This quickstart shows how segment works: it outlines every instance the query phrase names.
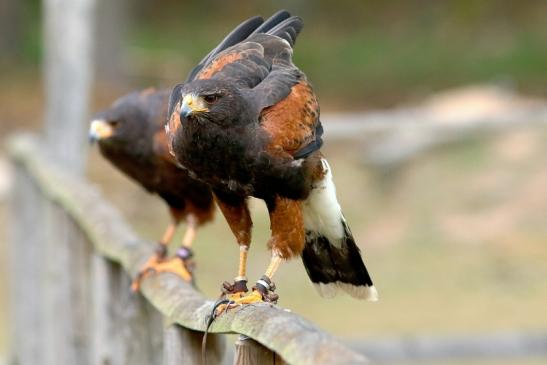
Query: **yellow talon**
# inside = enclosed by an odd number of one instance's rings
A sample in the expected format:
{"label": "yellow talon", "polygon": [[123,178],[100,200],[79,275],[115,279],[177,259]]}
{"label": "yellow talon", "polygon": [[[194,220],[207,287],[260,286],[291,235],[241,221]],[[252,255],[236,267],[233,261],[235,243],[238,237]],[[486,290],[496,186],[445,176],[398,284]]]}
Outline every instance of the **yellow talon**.
{"label": "yellow talon", "polygon": [[192,276],[185,266],[183,260],[177,257],[175,257],[160,263],[154,268],[154,271],[159,273],[162,272],[170,272],[175,274],[179,276],[187,282],[192,282]]}
{"label": "yellow talon", "polygon": [[216,310],[216,316],[220,315],[225,312],[236,307],[248,304],[263,302],[262,294],[256,290],[253,290],[251,293],[247,294],[240,292],[226,295],[226,299],[231,301],[227,304],[223,304],[219,306]]}
{"label": "yellow talon", "polygon": [[131,288],[134,292],[138,291],[140,288],[140,283],[143,279],[145,277],[151,273],[171,272],[177,275],[187,282],[192,282],[192,276],[185,266],[183,260],[177,257],[172,258],[164,261],[160,261],[155,255],[149,259],[137,277],[132,283]]}
{"label": "yellow talon", "polygon": [[238,292],[236,293],[228,294],[226,295],[226,299],[227,299],[231,302],[236,302],[236,301],[241,299],[245,294],[244,292]]}
{"label": "yellow talon", "polygon": [[256,290],[253,290],[252,292],[248,294],[243,296],[238,300],[234,301],[236,305],[252,304],[255,303],[259,302],[263,302],[262,294]]}

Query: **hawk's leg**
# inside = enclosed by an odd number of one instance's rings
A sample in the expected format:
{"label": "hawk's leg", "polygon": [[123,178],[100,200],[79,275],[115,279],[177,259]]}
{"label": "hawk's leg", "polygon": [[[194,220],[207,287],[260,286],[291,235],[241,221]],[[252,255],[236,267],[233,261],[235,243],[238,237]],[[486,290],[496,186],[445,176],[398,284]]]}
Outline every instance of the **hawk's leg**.
{"label": "hawk's leg", "polygon": [[268,205],[270,213],[270,217],[272,236],[268,243],[272,250],[272,257],[269,265],[264,274],[257,282],[251,293],[237,298],[233,298],[231,303],[223,307],[219,307],[216,313],[220,313],[225,310],[239,305],[255,303],[262,301],[276,303],[278,299],[278,295],[274,293],[275,285],[272,280],[281,263],[286,259],[292,257],[301,253],[304,246],[304,234],[303,217],[300,202],[280,197],[276,197],[275,201]]}
{"label": "hawk's leg", "polygon": [[253,290],[257,295],[260,294],[263,300],[269,302],[276,302],[279,296],[273,293],[275,286],[272,280],[281,263],[285,260],[300,254],[304,246],[304,229],[302,209],[300,201],[290,199],[277,196],[271,201],[266,202],[269,210],[272,235],[268,243],[272,251],[272,257],[269,265],[264,274],[257,282]]}
{"label": "hawk's leg", "polygon": [[193,260],[193,252],[191,248],[196,235],[196,232],[198,223],[196,217],[192,214],[187,214],[186,221],[187,224],[185,234],[184,234],[181,246],[177,250],[175,256],[161,261],[152,267],[146,272],[150,273],[153,272],[157,273],[164,272],[170,272],[177,275],[187,282],[193,282],[193,278],[192,274],[196,265]]}
{"label": "hawk's leg", "polygon": [[172,239],[175,233],[176,229],[178,225],[178,221],[174,220],[168,225],[162,237],[158,243],[155,252],[146,262],[141,268],[137,276],[133,281],[131,287],[132,291],[138,291],[140,286],[140,282],[143,278],[148,272],[156,267],[159,263],[164,261],[167,256],[168,246]]}
{"label": "hawk's leg", "polygon": [[247,286],[246,267],[249,246],[244,244],[240,244],[239,264],[238,275],[234,279],[234,283],[226,282],[223,283],[221,289],[222,293],[230,300],[234,300],[242,297],[248,290]]}
{"label": "hawk's leg", "polygon": [[275,289],[275,285],[272,281],[272,279],[283,259],[276,254],[273,254],[269,266],[265,273],[256,283],[252,290],[249,294],[241,293],[232,294],[225,297],[231,301],[227,304],[221,305],[217,307],[216,314],[219,315],[232,308],[242,305],[263,302],[276,303],[279,296],[273,292]]}
{"label": "hawk's leg", "polygon": [[181,260],[184,267],[187,272],[186,275],[192,276],[195,269],[195,262],[193,258],[194,256],[192,248],[193,241],[195,240],[197,230],[198,222],[197,217],[193,214],[189,214],[186,218],[186,230],[182,240],[181,246],[176,250],[176,256],[171,260]]}
{"label": "hawk's leg", "polygon": [[260,295],[260,299],[267,302],[276,303],[279,297],[280,296],[274,293],[275,285],[272,280],[275,273],[283,261],[283,259],[275,253],[272,256],[270,263],[265,273],[256,283],[255,287],[253,287],[253,292],[255,296]]}
{"label": "hawk's leg", "polygon": [[248,291],[247,284],[246,267],[248,252],[251,240],[251,236],[252,222],[246,200],[238,196],[234,196],[220,191],[215,191],[215,199],[229,226],[236,238],[239,246],[239,266],[238,273],[233,282],[224,282],[221,288],[222,294],[231,300],[239,298]]}

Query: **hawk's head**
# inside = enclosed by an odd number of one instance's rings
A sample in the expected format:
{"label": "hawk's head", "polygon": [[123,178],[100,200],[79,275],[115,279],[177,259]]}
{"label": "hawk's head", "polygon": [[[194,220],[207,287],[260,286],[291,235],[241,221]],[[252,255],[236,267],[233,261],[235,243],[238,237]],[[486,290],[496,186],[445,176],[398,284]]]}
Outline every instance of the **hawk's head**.
{"label": "hawk's head", "polygon": [[130,148],[140,144],[152,131],[153,124],[149,122],[152,117],[157,114],[155,108],[163,106],[159,103],[151,102],[150,97],[154,97],[153,90],[147,90],[131,93],[119,99],[108,109],[98,113],[93,118],[89,130],[89,138],[90,142],[97,142],[102,146],[118,147],[119,148],[126,146]]}
{"label": "hawk's head", "polygon": [[247,114],[249,110],[246,100],[238,88],[233,83],[212,79],[206,80],[197,80],[186,85],[181,89],[180,100],[180,119],[183,124],[185,120],[208,121],[223,127],[228,127],[248,122]]}

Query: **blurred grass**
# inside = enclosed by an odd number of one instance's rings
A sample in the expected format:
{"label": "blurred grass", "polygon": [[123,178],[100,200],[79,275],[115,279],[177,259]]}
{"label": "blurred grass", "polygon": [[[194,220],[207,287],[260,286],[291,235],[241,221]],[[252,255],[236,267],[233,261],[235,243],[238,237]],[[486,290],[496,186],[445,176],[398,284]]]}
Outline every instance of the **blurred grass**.
{"label": "blurred grass", "polygon": [[[372,1],[343,0],[335,3],[302,1],[300,5],[287,7],[303,17],[306,25],[298,40],[295,52],[296,63],[305,71],[316,87],[323,106],[341,109],[361,109],[367,106],[386,106],[418,98],[440,89],[477,82],[497,82],[510,83],[527,92],[544,94],[547,75],[543,72],[547,59],[547,31],[539,14],[547,11],[545,2],[533,1],[517,6],[511,2],[487,1],[443,1],[425,4],[419,1],[383,3]],[[257,14],[267,15],[277,8],[265,2],[234,8],[233,4],[211,1],[209,8],[215,12],[203,11],[202,7],[191,7],[181,10],[176,3],[168,2],[169,13],[146,6],[146,20],[139,18],[134,22],[139,25],[128,36],[130,46],[140,50],[139,56],[149,57],[151,69],[141,74],[158,75],[157,69],[172,62],[163,51],[180,60],[169,78],[178,79],[219,41],[221,37],[243,18]],[[165,14],[162,18],[151,17],[149,12]],[[161,23],[147,20],[151,19],[162,19]]]}
{"label": "blurred grass", "polygon": [[[123,42],[123,60],[105,58],[111,63],[122,62],[120,69],[130,86],[141,87],[157,84],[169,86],[182,80],[188,71],[237,24],[246,18],[258,14],[267,16],[280,8],[285,7],[304,18],[306,25],[298,40],[295,52],[295,61],[306,73],[318,92],[323,108],[343,110],[390,106],[419,99],[432,92],[469,83],[492,82],[507,83],[524,92],[546,95],[547,34],[543,14],[547,13],[547,2],[539,0],[522,2],[487,0],[479,2],[470,0],[447,0],[435,2],[407,1],[382,2],[370,0],[340,0],[336,2],[304,0],[274,4],[269,1],[250,2],[239,0],[232,2],[210,0],[203,4],[185,3],[173,0],[162,0],[157,2],[136,1],[127,12],[128,21],[120,26],[125,38]],[[8,72],[19,69],[23,65],[38,65],[41,58],[39,28],[39,7],[36,0],[28,0],[24,2],[25,26],[19,55]],[[108,77],[97,73],[98,80],[109,81]]]}
{"label": "blurred grass", "polygon": [[[448,36],[441,36],[424,29],[410,29],[408,38],[381,32],[371,34],[360,29],[350,34],[334,34],[312,31],[303,33],[295,51],[295,63],[304,70],[314,85],[323,104],[331,108],[342,109],[359,109],[365,107],[391,106],[397,103],[418,99],[429,93],[450,87],[476,82],[490,82],[511,83],[519,89],[534,93],[544,93],[545,79],[543,69],[547,61],[546,36],[518,30],[510,35],[507,41],[494,47],[486,47],[480,42],[476,42],[473,34],[455,34]],[[147,29],[143,27],[135,35],[133,46],[140,50],[139,56],[151,59],[149,65],[154,68],[161,63],[162,53],[156,49],[171,50],[168,56],[175,55],[184,66],[177,69],[175,74],[166,74],[173,80],[181,79],[187,70],[209,50],[221,36],[192,35],[192,39],[179,40],[178,32],[167,30],[160,35],[157,29]],[[177,44],[181,45],[173,51],[168,45]],[[154,70],[145,70],[143,74],[154,75]],[[159,38],[166,44],[158,45]],[[159,81],[152,79],[146,81],[154,83]]]}

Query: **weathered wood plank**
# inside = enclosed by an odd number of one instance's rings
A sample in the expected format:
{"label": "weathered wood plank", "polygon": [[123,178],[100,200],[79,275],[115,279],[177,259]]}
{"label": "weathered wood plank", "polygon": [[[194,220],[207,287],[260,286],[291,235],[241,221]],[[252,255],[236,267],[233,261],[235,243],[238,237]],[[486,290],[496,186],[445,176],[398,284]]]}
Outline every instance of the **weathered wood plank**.
{"label": "weathered wood plank", "polygon": [[[363,356],[349,349],[336,339],[320,330],[311,323],[295,314],[279,307],[264,303],[260,303],[234,309],[216,319],[209,331],[215,333],[239,333],[250,337],[279,354],[287,362],[293,364],[363,364],[367,361]],[[167,273],[147,277],[142,284],[142,290],[144,294],[159,310],[177,323],[187,328],[204,332],[207,319],[215,302],[207,300],[186,282],[174,275]]]}
{"label": "weathered wood plank", "polygon": [[161,315],[139,296],[130,292],[130,279],[120,266],[95,254],[92,260],[93,282],[93,313],[92,338],[91,365],[123,365],[128,364],[139,365],[162,364],[162,335],[163,329]]}
{"label": "weathered wood plank", "polygon": [[[189,330],[175,324],[171,324],[166,327],[164,335],[164,365],[194,364],[199,365],[204,365],[202,361],[202,343],[203,333]],[[207,338],[206,349],[206,365],[221,365],[225,351],[225,342],[223,336],[213,334],[209,334]]]}
{"label": "weathered wood plank", "polygon": [[275,353],[261,345],[255,341],[245,336],[240,336],[235,344],[235,352],[233,365],[253,365],[257,364],[270,365],[286,365],[287,363]]}
{"label": "weathered wood plank", "polygon": [[92,280],[91,289],[94,294],[92,297],[92,307],[91,344],[90,363],[93,365],[105,365],[103,364],[120,365],[114,361],[114,349],[113,342],[118,340],[115,336],[116,333],[114,312],[115,302],[114,284],[116,281],[113,264],[101,256],[94,254],[92,258],[91,268],[92,272]]}
{"label": "weathered wood plank", "polygon": [[120,273],[119,289],[117,290],[118,296],[115,315],[118,341],[117,342],[117,353],[121,356],[118,360],[118,364],[140,364],[161,365],[163,362],[163,318],[162,314],[140,295],[130,292],[130,287],[131,279],[124,270],[118,265],[117,269]]}
{"label": "weathered wood plank", "polygon": [[46,243],[46,254],[42,258],[45,263],[45,272],[43,278],[43,291],[44,295],[38,307],[42,309],[44,324],[44,337],[45,355],[41,363],[54,365],[61,364],[80,364],[84,365],[88,363],[88,342],[89,327],[88,316],[90,299],[89,294],[91,245],[89,245],[77,226],[61,207],[51,202],[44,202],[44,214],[42,218],[46,224],[46,234],[44,238]]}
{"label": "weathered wood plank", "polygon": [[16,363],[20,365],[33,365],[41,362],[44,354],[43,330],[44,326],[42,314],[36,310],[36,303],[40,303],[43,295],[41,281],[43,265],[43,258],[45,254],[45,246],[42,238],[44,234],[44,226],[41,219],[42,213],[42,200],[36,185],[22,168],[16,168],[13,192],[11,201],[10,238],[11,243],[9,253],[10,272],[14,274],[10,276],[11,307],[12,311],[10,327],[10,335],[12,343],[11,363]]}
{"label": "weathered wood plank", "polygon": [[[134,275],[153,251],[153,246],[149,243],[137,240],[135,235],[113,207],[102,199],[94,188],[82,181],[51,167],[54,165],[37,151],[37,143],[28,138],[20,138],[11,142],[8,147],[13,159],[34,178],[45,196],[62,206],[71,215],[93,244],[96,251],[114,261],[119,262],[130,275]],[[279,354],[287,362],[293,364],[361,364],[367,362],[363,356],[349,349],[336,339],[320,330],[308,321],[295,314],[278,307],[263,303],[232,310],[218,318],[209,329],[213,333],[236,333],[248,336]],[[142,293],[162,314],[184,327],[197,331],[205,331],[206,321],[213,307],[213,301],[207,300],[189,284],[168,272],[157,275],[150,275],[142,282]]]}

